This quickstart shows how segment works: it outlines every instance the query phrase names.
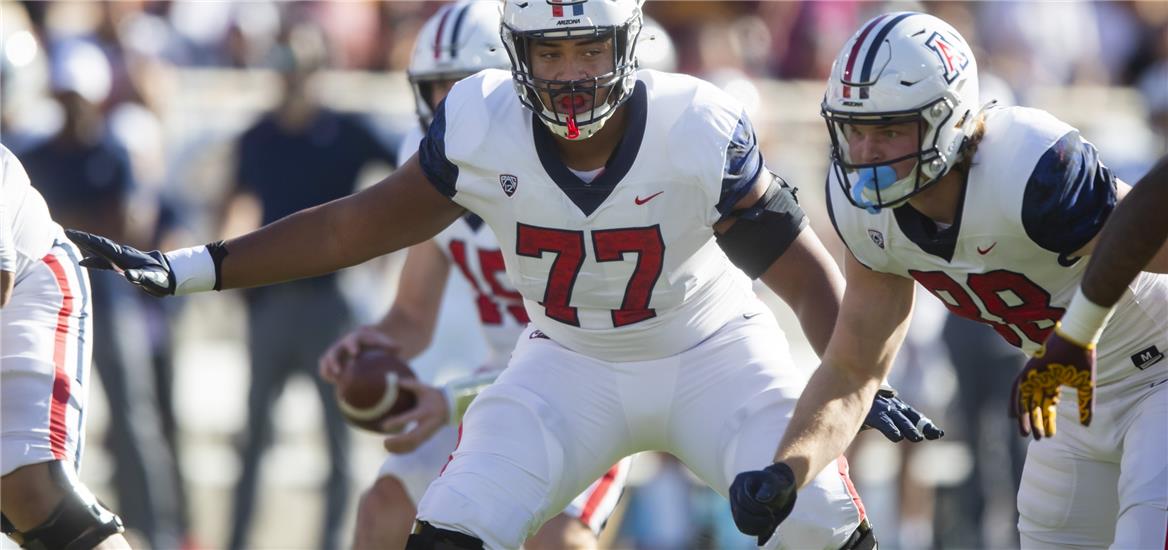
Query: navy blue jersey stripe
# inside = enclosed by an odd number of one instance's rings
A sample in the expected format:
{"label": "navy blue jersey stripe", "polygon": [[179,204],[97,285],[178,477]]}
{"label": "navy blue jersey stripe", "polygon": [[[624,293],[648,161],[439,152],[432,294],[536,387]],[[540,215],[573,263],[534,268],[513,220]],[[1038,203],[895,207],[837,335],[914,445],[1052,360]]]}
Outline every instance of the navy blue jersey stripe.
{"label": "navy blue jersey stripe", "polygon": [[427,133],[420,143],[417,155],[423,171],[434,186],[444,195],[452,198],[456,192],[456,183],[459,171],[458,167],[446,158],[445,147],[445,100],[443,100],[434,111],[434,117]]}
{"label": "navy blue jersey stripe", "polygon": [[876,34],[868,48],[862,70],[860,80],[861,83],[870,84],[872,69],[881,44],[894,27],[902,20],[914,14],[911,12],[907,12],[896,17],[891,20]]}
{"label": "navy blue jersey stripe", "polygon": [[451,33],[450,46],[452,60],[457,59],[460,34],[461,27],[464,19],[471,6],[469,3],[461,8],[455,19],[455,22]]}
{"label": "navy blue jersey stripe", "polygon": [[1078,131],[1072,131],[1063,136],[1040,157],[1027,181],[1022,203],[1022,221],[1028,236],[1042,248],[1062,254],[1071,254],[1086,245],[1100,230],[1116,204],[1116,186],[1114,174],[1100,161],[1095,147],[1081,139]]}
{"label": "navy blue jersey stripe", "polygon": [[758,147],[756,135],[749,118],[744,113],[740,118],[727,146],[721,191],[717,209],[724,215],[730,213],[741,198],[751,190],[751,185],[756,179],[763,167],[762,157]]}

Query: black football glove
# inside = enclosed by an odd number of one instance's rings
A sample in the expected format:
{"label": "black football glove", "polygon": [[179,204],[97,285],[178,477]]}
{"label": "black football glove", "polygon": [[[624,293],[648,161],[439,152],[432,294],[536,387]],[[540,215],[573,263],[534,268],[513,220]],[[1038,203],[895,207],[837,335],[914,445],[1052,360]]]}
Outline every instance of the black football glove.
{"label": "black football glove", "polygon": [[786,463],[775,463],[762,470],[743,472],[737,475],[729,490],[729,497],[733,518],[737,527],[742,533],[758,537],[758,545],[762,546],[770,539],[781,522],[786,519],[793,509],[796,500],[797,490],[794,473]]}
{"label": "black football glove", "polygon": [[878,429],[889,441],[898,442],[907,437],[910,441],[919,442],[926,439],[933,440],[943,437],[944,431],[927,418],[898,397],[895,390],[883,385],[876,395],[860,431],[867,429]]}
{"label": "black football glove", "polygon": [[119,270],[127,280],[153,296],[160,297],[173,295],[175,291],[175,278],[168,260],[161,251],[142,252],[132,247],[119,244],[106,238],[81,231],[66,230],[66,236],[83,251],[85,257],[79,264],[90,269]]}

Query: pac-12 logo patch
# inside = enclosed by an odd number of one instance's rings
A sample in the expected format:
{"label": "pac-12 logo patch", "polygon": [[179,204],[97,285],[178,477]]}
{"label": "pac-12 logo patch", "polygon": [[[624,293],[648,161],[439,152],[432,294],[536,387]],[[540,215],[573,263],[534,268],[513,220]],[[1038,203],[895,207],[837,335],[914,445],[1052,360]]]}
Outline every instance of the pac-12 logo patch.
{"label": "pac-12 logo patch", "polygon": [[885,240],[883,235],[880,231],[873,229],[869,229],[868,234],[872,241],[881,249],[885,249]]}
{"label": "pac-12 logo patch", "polygon": [[518,184],[518,180],[517,176],[506,174],[500,174],[499,179],[501,187],[505,194],[509,197],[513,196],[517,189]]}
{"label": "pac-12 logo patch", "polygon": [[927,46],[937,54],[943,65],[945,71],[944,76],[947,82],[951,83],[960,75],[970,62],[970,57],[964,50],[962,46],[953,44],[942,34],[934,32],[926,42]]}

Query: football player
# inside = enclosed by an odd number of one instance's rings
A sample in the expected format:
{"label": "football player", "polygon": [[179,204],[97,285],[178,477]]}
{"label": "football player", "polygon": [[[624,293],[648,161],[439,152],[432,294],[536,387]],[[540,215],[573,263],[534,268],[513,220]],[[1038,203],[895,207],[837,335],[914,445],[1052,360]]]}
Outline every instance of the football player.
{"label": "football player", "polygon": [[[514,548],[621,458],[646,449],[671,452],[723,496],[736,473],[768,465],[806,379],[795,367],[774,317],[752,291],[750,277],[760,278],[791,305],[815,351],[824,352],[838,311],[844,281],[783,180],[767,170],[745,109],[713,85],[688,76],[637,69],[635,52],[642,19],[639,0],[505,1],[501,35],[513,70],[485,70],[456,84],[438,109],[417,154],[382,182],[358,194],[295,214],[240,238],[168,252],[144,253],[87,233],[70,233],[90,254],[89,266],[121,269],[128,280],[157,296],[269,284],[331,271],[429,239],[469,210],[481,217],[497,237],[509,280],[522,297],[531,325],[523,331],[504,372],[474,400],[465,414],[458,448],[418,504],[418,523],[408,545],[420,548]],[[872,548],[876,541],[847,473],[847,465],[838,452],[832,464],[823,463],[802,493],[802,505],[767,544],[804,548]],[[935,433],[924,418],[910,431]]]}
{"label": "football player", "polygon": [[[320,374],[326,381],[335,382],[349,359],[365,348],[391,349],[408,361],[425,350],[433,339],[447,279],[453,265],[464,276],[474,296],[456,295],[446,299],[473,299],[492,354],[481,369],[469,369],[440,389],[412,379],[401,381],[401,386],[419,395],[419,406],[388,421],[391,432],[411,424],[409,431],[386,438],[386,448],[392,452],[383,463],[376,481],[359,502],[354,546],[358,549],[403,548],[414,522],[417,502],[455,449],[462,412],[480,389],[499,375],[528,320],[521,298],[505,275],[503,255],[491,230],[475,215],[467,214],[431,239],[410,248],[392,309],[376,325],[361,327],[342,337],[322,356]],[[444,6],[423,25],[418,35],[408,71],[420,124],[412,128],[403,142],[398,158],[412,157],[432,119],[434,110],[456,81],[487,68],[508,68],[510,64],[499,37],[500,17],[497,2],[465,1]],[[523,544],[530,550],[562,548],[596,548],[598,533],[614,509],[627,477],[629,459],[623,459],[574,499],[563,512],[547,522]]]}
{"label": "football player", "polygon": [[914,280],[958,315],[986,324],[1032,357],[1016,380],[1010,407],[1024,435],[1032,435],[1018,499],[1022,547],[1157,548],[1165,543],[1168,524],[1168,383],[1168,360],[1168,275],[1168,247],[1161,247],[1139,275],[1109,297],[1079,285],[1103,225],[1130,187],[1116,179],[1077,130],[1045,112],[1021,107],[1003,108],[980,103],[976,61],[968,44],[950,25],[928,14],[904,12],[879,15],[853,34],[834,62],[822,109],[833,142],[827,201],[836,229],[850,251],[846,260],[847,288],[836,329],[821,365],[802,396],[772,466],[740,475],[731,490],[739,527],[757,534],[773,529],[796,503],[795,491],[848,445],[870,398],[901,342],[912,308]]}
{"label": "football player", "polygon": [[51,218],[43,197],[32,186],[22,164],[8,149],[0,146],[0,350],[0,465],[0,525],[4,534],[25,548],[128,548],[121,519],[104,507],[78,479],[82,449],[92,347],[91,307],[88,276],[79,265],[80,253]]}

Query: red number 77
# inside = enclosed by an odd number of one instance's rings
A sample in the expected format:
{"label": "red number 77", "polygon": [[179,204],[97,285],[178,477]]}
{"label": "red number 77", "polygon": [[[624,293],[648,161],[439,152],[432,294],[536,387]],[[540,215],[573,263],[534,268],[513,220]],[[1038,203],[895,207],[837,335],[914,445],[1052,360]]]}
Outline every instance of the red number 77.
{"label": "red number 77", "polygon": [[[611,311],[613,326],[618,327],[636,323],[653,317],[657,314],[649,306],[652,290],[660,276],[663,265],[664,243],[658,224],[649,227],[596,230],[591,232],[597,262],[623,261],[625,253],[637,253],[636,266],[626,286],[620,309]],[[541,302],[549,318],[574,326],[579,326],[578,309],[569,305],[573,286],[586,258],[584,231],[546,228],[517,223],[517,255],[539,258],[545,253],[555,254],[549,274],[544,296]]]}

